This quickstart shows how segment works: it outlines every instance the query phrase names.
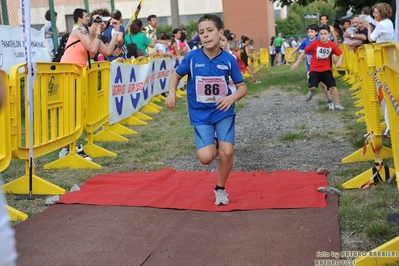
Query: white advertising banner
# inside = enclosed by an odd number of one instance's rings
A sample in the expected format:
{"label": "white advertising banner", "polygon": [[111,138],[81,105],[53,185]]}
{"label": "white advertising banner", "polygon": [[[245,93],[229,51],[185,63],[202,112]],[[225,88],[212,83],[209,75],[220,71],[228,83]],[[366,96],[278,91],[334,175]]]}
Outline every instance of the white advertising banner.
{"label": "white advertising banner", "polygon": [[[127,118],[132,115],[145,105],[155,96],[168,91],[169,79],[173,69],[179,64],[179,60],[168,58],[151,59],[147,64],[137,65],[126,64],[115,62],[111,62],[110,83],[110,101],[109,105],[110,109],[110,125]],[[179,84],[180,89],[184,83],[183,78]]]}
{"label": "white advertising banner", "polygon": [[[8,26],[0,25],[0,68],[9,73],[12,66],[25,62],[27,61],[26,57],[24,43],[24,34],[22,26]],[[46,46],[44,42],[44,31],[43,27],[40,31],[30,27],[30,45],[32,57],[32,61],[37,62],[50,62],[51,58],[49,54]]]}

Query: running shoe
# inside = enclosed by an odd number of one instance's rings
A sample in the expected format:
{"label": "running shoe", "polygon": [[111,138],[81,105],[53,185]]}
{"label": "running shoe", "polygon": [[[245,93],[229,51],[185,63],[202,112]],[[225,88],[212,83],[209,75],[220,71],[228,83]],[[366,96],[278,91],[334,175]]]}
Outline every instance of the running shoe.
{"label": "running shoe", "polygon": [[313,92],[309,91],[306,95],[305,98],[306,102],[309,102],[316,93],[317,92]]}
{"label": "running shoe", "polygon": [[228,195],[225,189],[217,189],[219,190],[214,190],[215,198],[216,198],[215,205],[225,205],[229,204]]}
{"label": "running shoe", "polygon": [[345,108],[341,105],[337,105],[336,107],[335,105],[335,110],[339,111],[343,111]]}

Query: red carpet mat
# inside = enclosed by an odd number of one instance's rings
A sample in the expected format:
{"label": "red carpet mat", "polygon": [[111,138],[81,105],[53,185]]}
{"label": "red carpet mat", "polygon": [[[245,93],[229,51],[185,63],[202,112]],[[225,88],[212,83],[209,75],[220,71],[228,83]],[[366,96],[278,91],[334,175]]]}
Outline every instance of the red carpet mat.
{"label": "red carpet mat", "polygon": [[213,191],[217,181],[218,172],[196,171],[198,172],[178,171],[171,169],[163,169],[158,171],[144,172],[135,172],[98,175],[86,181],[79,191],[68,193],[60,197],[59,203],[70,204],[84,204],[110,206],[145,206],[159,208],[211,211],[249,210],[277,208],[313,208],[326,207],[325,194],[317,191],[318,186],[327,186],[326,176],[311,172],[283,171],[269,173],[264,171],[248,172],[231,172],[226,188],[229,195],[230,204],[226,206],[216,206]]}

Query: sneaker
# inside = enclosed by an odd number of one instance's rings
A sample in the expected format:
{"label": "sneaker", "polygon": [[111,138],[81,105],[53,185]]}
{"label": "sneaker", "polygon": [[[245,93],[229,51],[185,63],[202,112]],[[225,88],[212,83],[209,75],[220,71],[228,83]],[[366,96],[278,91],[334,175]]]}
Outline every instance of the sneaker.
{"label": "sneaker", "polygon": [[92,159],[85,153],[82,145],[77,145],[76,148],[76,153],[82,157],[89,161],[92,161]]}
{"label": "sneaker", "polygon": [[328,103],[328,106],[329,110],[335,110],[335,107],[333,102],[329,102],[331,103]]}
{"label": "sneaker", "polygon": [[258,80],[256,80],[252,82],[254,83],[252,84],[260,84],[262,82]]}
{"label": "sneaker", "polygon": [[214,190],[215,198],[216,198],[215,205],[221,206],[219,205],[225,205],[229,204],[228,195],[225,189],[217,189],[219,190]]}
{"label": "sneaker", "polygon": [[313,92],[309,91],[306,95],[305,99],[306,101],[307,102],[311,100],[312,98],[316,93],[317,92]]}
{"label": "sneaker", "polygon": [[336,107],[335,105],[335,110],[340,111],[344,110],[345,108],[341,105],[337,105]]}
{"label": "sneaker", "polygon": [[66,148],[62,148],[59,153],[59,157],[60,159],[68,155],[69,154],[69,150]]}

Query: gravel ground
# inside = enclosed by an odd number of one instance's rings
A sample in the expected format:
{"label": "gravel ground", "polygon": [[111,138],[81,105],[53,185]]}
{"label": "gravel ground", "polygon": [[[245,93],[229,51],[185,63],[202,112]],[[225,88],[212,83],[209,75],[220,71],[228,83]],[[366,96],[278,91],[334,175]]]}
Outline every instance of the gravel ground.
{"label": "gravel ground", "polygon": [[[289,92],[272,87],[255,97],[248,97],[244,108],[238,111],[236,118],[236,142],[234,150],[234,160],[233,171],[247,171],[264,170],[269,171],[293,169],[299,171],[314,171],[321,167],[329,169],[327,177],[330,183],[336,177],[336,173],[344,169],[350,169],[350,165],[341,164],[341,159],[355,151],[343,134],[345,130],[345,124],[342,113],[338,111],[327,111],[328,104],[322,105],[317,104],[321,100],[325,101],[324,94],[320,93],[316,94],[310,102],[306,103],[304,94]],[[178,158],[165,163],[178,170],[200,170],[217,171],[218,160],[207,166],[200,165],[195,153],[186,157]],[[348,237],[349,233],[341,232],[341,250],[358,250],[359,243],[365,240],[355,235]],[[288,133],[297,133],[303,131],[306,137],[293,141],[284,141],[280,138]],[[326,111],[317,111],[324,107]]]}
{"label": "gravel ground", "polygon": [[[302,94],[287,92],[275,88],[271,88],[261,93],[258,98],[249,98],[245,107],[238,111],[236,118],[236,138],[233,171],[245,171],[264,170],[269,171],[293,169],[299,171],[314,171],[321,166],[329,169],[329,179],[334,178],[334,173],[348,167],[341,163],[342,158],[355,151],[343,137],[344,123],[341,114],[337,111],[316,112],[317,108],[326,108],[318,105],[318,100],[323,99],[323,95],[317,94],[310,102],[306,103]],[[200,164],[195,154],[168,162],[166,163],[179,170],[200,170],[217,171],[218,160],[206,167]],[[303,131],[306,137],[295,141],[284,141],[280,139],[287,133],[298,133]]]}

